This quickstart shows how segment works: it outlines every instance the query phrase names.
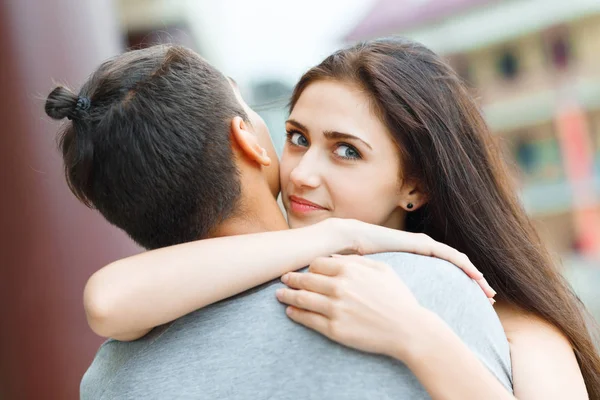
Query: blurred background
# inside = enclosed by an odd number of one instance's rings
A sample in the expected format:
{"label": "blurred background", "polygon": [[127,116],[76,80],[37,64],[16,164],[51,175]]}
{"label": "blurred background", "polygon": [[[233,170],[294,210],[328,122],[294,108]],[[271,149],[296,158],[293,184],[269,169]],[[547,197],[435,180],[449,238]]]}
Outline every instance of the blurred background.
{"label": "blurred background", "polygon": [[121,232],[105,223],[99,215],[79,204],[69,192],[63,179],[61,158],[56,145],[57,126],[43,113],[43,100],[56,83],[65,83],[77,90],[100,62],[129,48],[167,42],[188,45],[238,82],[247,101],[256,107],[269,126],[278,151],[283,147],[287,97],[302,73],[341,46],[360,40],[395,34],[417,39],[448,59],[479,100],[490,127],[497,136],[518,181],[523,202],[578,294],[598,319],[600,309],[600,189],[600,1],[594,0],[279,0],[1,0],[0,5],[0,77],[1,97],[0,174],[3,189],[0,199],[1,244],[0,259],[0,399],[77,399],[79,382],[102,340],[87,329],[81,300],[84,283],[95,270],[116,259],[142,251]]}

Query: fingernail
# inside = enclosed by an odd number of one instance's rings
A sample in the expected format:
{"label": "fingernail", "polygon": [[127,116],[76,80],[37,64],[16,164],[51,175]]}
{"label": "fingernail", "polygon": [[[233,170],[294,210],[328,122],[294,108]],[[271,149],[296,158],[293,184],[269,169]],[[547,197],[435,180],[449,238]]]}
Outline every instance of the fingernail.
{"label": "fingernail", "polygon": [[335,258],[339,258],[343,257],[342,255],[338,254],[332,254],[331,257]]}
{"label": "fingernail", "polygon": [[492,306],[493,305],[496,303],[496,300],[493,299],[489,299]]}
{"label": "fingernail", "polygon": [[276,290],[276,296],[278,299],[282,297],[283,295],[284,289],[282,288]]}
{"label": "fingernail", "polygon": [[286,309],[286,313],[287,315],[291,315],[293,312],[293,311],[292,307],[287,307]]}
{"label": "fingernail", "polygon": [[283,283],[287,283],[289,279],[289,275],[287,273],[285,274],[281,277],[281,280]]}

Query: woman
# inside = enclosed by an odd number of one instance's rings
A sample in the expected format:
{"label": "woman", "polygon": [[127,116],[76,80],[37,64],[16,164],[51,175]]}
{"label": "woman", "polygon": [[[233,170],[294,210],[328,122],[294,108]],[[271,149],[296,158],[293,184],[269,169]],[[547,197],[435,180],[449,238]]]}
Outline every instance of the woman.
{"label": "woman", "polygon": [[[331,217],[354,218],[388,227],[424,233],[463,252],[478,266],[498,293],[497,311],[511,344],[514,388],[516,398],[587,398],[600,398],[600,362],[585,325],[583,310],[554,266],[519,203],[481,116],[459,79],[439,57],[416,43],[380,39],[337,52],[304,75],[294,91],[288,125],[288,143],[281,162],[282,196],[292,228],[312,225]],[[295,307],[289,309],[290,317],[347,345],[396,357],[407,364],[434,398],[511,398],[511,396],[445,327],[419,307],[401,282],[382,265],[341,257],[333,270],[314,269],[304,276],[290,274],[283,277],[294,290],[278,293],[279,299]],[[90,281],[86,291],[88,299],[110,295],[111,280],[133,279],[128,264],[152,263],[152,252],[113,264]],[[210,287],[210,281],[202,281],[203,299],[174,299],[168,308],[177,310],[150,324],[132,321],[142,335],[145,329],[222,298],[227,289]],[[181,256],[195,248],[210,257],[212,249],[202,241],[170,249],[172,257]],[[430,327],[427,341],[410,333],[416,322]],[[144,304],[135,292],[119,297]],[[469,375],[469,386],[461,386],[459,377]],[[441,347],[446,351],[430,353],[426,350]],[[407,340],[389,340],[398,333]],[[169,291],[156,281],[156,290]],[[363,335],[349,334],[362,328]],[[408,348],[424,349],[415,353]],[[258,282],[248,282],[246,289]],[[271,239],[283,234],[273,233]]]}
{"label": "woman", "polygon": [[[383,168],[373,156],[380,157],[385,150],[397,145],[404,198],[401,202],[408,213],[405,221],[394,221],[395,226],[414,232],[422,232],[467,254],[498,292],[496,309],[510,342],[515,397],[527,399],[550,398],[586,398],[586,388],[591,399],[600,397],[600,361],[586,328],[581,306],[555,267],[522,208],[479,111],[456,75],[434,54],[418,44],[394,40],[379,40],[339,51],[305,74],[296,87],[291,102],[291,114],[287,124],[289,142],[281,162],[282,195],[291,226],[299,227],[329,216],[350,216],[349,210],[365,212],[374,201],[364,196],[353,182],[360,182]],[[373,310],[385,310],[393,316],[401,302],[381,302],[381,291],[391,277],[386,269],[363,268],[349,279],[347,271],[331,276],[291,273],[284,276],[284,282],[301,292],[283,291],[277,298],[293,306],[287,310],[291,318],[348,345],[369,350],[369,344],[354,339],[363,333],[373,335],[374,326],[387,326],[384,321],[374,322]],[[339,167],[326,167],[323,162],[317,165],[328,145],[327,131],[353,132],[362,139],[347,139],[350,144],[342,149],[341,155],[354,163],[352,175]],[[293,200],[301,193],[319,206],[309,212],[299,209]],[[377,120],[360,119],[356,111],[350,119],[348,111],[367,106]],[[452,384],[431,386],[448,392]],[[389,297],[397,298],[393,290],[388,290]],[[493,397],[482,392],[478,398]],[[301,294],[302,308],[296,307]],[[373,285],[356,284],[369,280]],[[330,213],[331,204],[335,205],[335,212]],[[399,283],[394,289],[402,293]]]}

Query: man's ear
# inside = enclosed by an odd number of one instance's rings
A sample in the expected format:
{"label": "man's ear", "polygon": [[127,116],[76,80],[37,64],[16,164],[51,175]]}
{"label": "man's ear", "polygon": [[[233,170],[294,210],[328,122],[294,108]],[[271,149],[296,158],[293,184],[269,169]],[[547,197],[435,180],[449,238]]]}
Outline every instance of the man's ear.
{"label": "man's ear", "polygon": [[232,136],[245,156],[263,166],[268,166],[271,164],[271,160],[268,155],[266,150],[259,144],[257,136],[250,130],[248,124],[239,116],[237,116],[232,119],[230,128]]}
{"label": "man's ear", "polygon": [[418,209],[424,205],[428,202],[428,198],[420,182],[414,179],[407,179],[402,182],[400,190],[400,201],[398,205],[399,206],[408,212],[414,211]]}

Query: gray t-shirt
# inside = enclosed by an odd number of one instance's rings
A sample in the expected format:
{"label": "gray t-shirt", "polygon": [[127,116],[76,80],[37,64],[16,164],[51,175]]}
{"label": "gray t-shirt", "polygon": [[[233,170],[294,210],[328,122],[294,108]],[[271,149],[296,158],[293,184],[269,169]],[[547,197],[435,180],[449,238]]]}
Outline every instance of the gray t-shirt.
{"label": "gray t-shirt", "polygon": [[[133,342],[108,341],[103,344],[81,382],[81,399],[308,399],[428,399],[428,395],[411,372],[401,362],[382,356],[364,353],[340,345],[315,332],[294,323],[285,316],[284,306],[275,299],[275,290],[283,285],[276,280],[185,316],[171,323],[157,328],[141,339]],[[440,315],[506,388],[512,390],[511,368],[508,343],[498,318],[481,289],[458,268],[442,260],[403,253],[386,253],[368,257],[390,264],[424,306]]]}

